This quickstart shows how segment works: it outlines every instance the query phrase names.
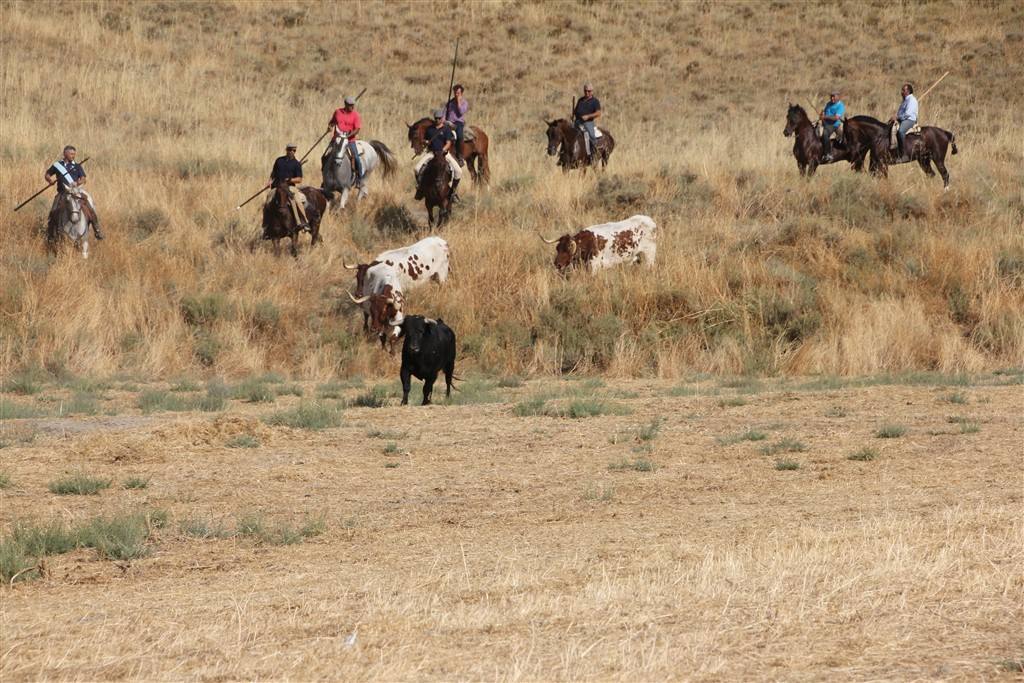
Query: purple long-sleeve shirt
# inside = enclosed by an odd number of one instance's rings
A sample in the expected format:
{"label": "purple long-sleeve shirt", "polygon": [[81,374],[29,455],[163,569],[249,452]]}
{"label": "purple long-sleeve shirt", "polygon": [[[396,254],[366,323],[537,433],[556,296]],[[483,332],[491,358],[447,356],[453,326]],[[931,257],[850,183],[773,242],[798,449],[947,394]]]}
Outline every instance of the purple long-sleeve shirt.
{"label": "purple long-sleeve shirt", "polygon": [[465,123],[465,116],[469,109],[469,103],[464,97],[460,106],[454,97],[448,103],[445,109],[445,120],[454,123]]}

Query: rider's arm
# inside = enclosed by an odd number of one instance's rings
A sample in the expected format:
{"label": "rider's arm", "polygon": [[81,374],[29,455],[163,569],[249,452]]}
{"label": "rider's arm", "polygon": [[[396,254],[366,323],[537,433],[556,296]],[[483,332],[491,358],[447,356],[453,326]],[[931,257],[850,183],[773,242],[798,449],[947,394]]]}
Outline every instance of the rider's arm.
{"label": "rider's arm", "polygon": [[601,117],[602,112],[599,108],[592,115],[591,114],[587,120],[595,120]]}
{"label": "rider's arm", "polygon": [[82,186],[86,183],[87,179],[84,175],[77,179],[77,180],[75,184],[77,186]]}
{"label": "rider's arm", "polygon": [[50,184],[54,183],[57,177],[57,174],[50,171],[50,169],[46,169],[48,170],[44,173],[44,177],[47,183]]}
{"label": "rider's arm", "polygon": [[355,137],[358,134],[361,129],[358,126],[351,131],[350,130],[347,134],[349,138]]}
{"label": "rider's arm", "polygon": [[289,179],[289,183],[293,185],[297,185],[301,184],[303,179],[302,176],[298,176],[300,177],[294,177]]}

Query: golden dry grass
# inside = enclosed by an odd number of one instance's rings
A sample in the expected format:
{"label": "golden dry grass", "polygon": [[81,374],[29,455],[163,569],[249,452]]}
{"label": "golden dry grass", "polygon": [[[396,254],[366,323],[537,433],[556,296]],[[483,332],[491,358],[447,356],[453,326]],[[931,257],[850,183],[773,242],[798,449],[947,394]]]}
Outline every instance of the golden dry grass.
{"label": "golden dry grass", "polygon": [[[1024,361],[1024,243],[1019,126],[1024,7],[1017,3],[377,3],[42,3],[0,3],[0,565],[18,522],[72,522],[141,509],[168,511],[169,525],[152,531],[147,558],[114,562],[85,549],[43,558],[39,573],[0,588],[1,679],[695,680],[952,679],[1019,677],[1024,658],[1021,371]],[[450,42],[424,23],[458,14],[466,24],[459,77],[493,146],[491,190],[470,188],[443,235],[452,245],[456,276],[444,286],[412,293],[409,310],[443,318],[458,332],[461,384],[455,403],[423,409],[394,407],[396,363],[363,338],[341,263],[423,237],[382,229],[381,212],[402,207],[424,222],[412,192],[404,125],[439,103],[447,83]],[[285,141],[312,144],[341,95],[365,87],[366,136],[386,141],[403,162],[397,178],[371,180],[371,200],[324,223],[325,246],[294,259],[246,246],[258,226],[258,209],[233,210],[261,182]],[[852,111],[886,118],[905,79],[924,86],[948,68],[953,72],[923,104],[924,121],[955,131],[962,154],[950,159],[951,192],[913,167],[893,168],[886,182],[826,167],[811,182],[799,181],[782,128],[786,102],[816,99],[838,82]],[[108,237],[84,264],[74,253],[46,257],[40,233],[49,198],[12,213],[68,141],[85,157]],[[538,237],[644,212],[661,226],[658,267],[561,280]],[[541,119],[563,114],[582,79],[594,81],[619,144],[606,175],[563,176],[545,154]],[[262,544],[250,537],[196,538],[182,524],[231,530],[251,512],[285,525],[322,518],[325,533],[294,545]],[[267,424],[269,416],[312,400],[342,411],[341,425],[314,432]],[[47,484],[70,473],[113,479],[114,486],[93,496],[55,496]],[[574,420],[531,414],[566,405],[617,413]],[[278,378],[224,389],[216,378],[249,378],[270,369],[299,382],[288,389]],[[600,374],[608,380],[557,381],[564,374]],[[875,437],[887,424],[907,430],[898,438]],[[714,379],[743,373],[775,379]]]}
{"label": "golden dry grass", "polygon": [[[474,120],[492,134],[494,183],[490,194],[470,189],[447,229],[459,277],[447,286],[413,294],[411,310],[445,318],[460,335],[463,363],[489,371],[543,374],[598,371],[619,376],[684,376],[691,371],[852,375],[919,369],[974,372],[1024,362],[1024,204],[1019,190],[1020,147],[1013,116],[1020,103],[1021,75],[1002,68],[1021,61],[1020,4],[669,4],[355,3],[346,7],[276,3],[81,3],[69,5],[3,4],[3,146],[0,150],[0,239],[4,240],[0,370],[5,375],[23,365],[49,365],[95,376],[129,371],[151,379],[207,367],[232,376],[270,368],[310,378],[379,372],[387,364],[359,332],[359,316],[345,303],[342,258],[364,257],[421,236],[383,233],[375,225],[379,209],[398,203],[423,218],[412,194],[404,125],[444,97],[450,45],[422,27],[422,18],[469,14],[459,75],[469,88]],[[366,134],[390,144],[404,164],[393,181],[372,180],[372,199],[357,210],[326,221],[324,248],[292,260],[243,247],[258,225],[258,209],[232,209],[259,184],[286,140],[310,144],[341,95],[365,86]],[[838,81],[852,110],[887,117],[903,79],[924,86],[948,68],[954,71],[922,105],[926,121],[955,131],[962,153],[949,159],[954,188],[945,195],[915,167],[896,167],[886,183],[826,167],[812,183],[799,182],[782,129],[786,102],[818,98]],[[16,215],[8,209],[38,186],[43,170],[67,141],[77,143],[110,235],[87,265],[68,253],[55,261],[44,256],[39,234],[49,199],[39,199]],[[536,233],[552,234],[640,212],[652,214],[662,228],[657,270],[561,281]],[[542,118],[562,114],[583,78],[595,81],[620,145],[605,177],[563,176],[545,154]],[[188,325],[181,310],[188,298],[213,296],[221,314],[205,325]],[[821,37],[844,34],[842,46]]]}
{"label": "golden dry grass", "polygon": [[[1023,617],[1020,385],[958,386],[963,403],[950,405],[945,386],[871,386],[808,392],[790,384],[728,389],[706,381],[686,386],[697,395],[673,397],[674,385],[644,380],[601,386],[530,384],[500,392],[494,405],[346,409],[342,426],[315,434],[260,423],[275,407],[249,404],[212,420],[191,415],[38,421],[36,441],[6,448],[3,463],[12,486],[1,493],[0,522],[58,517],[70,521],[137,508],[169,510],[171,523],[156,533],[149,558],[127,562],[101,561],[89,550],[46,558],[44,578],[3,588],[3,649],[0,670],[4,679],[233,679],[530,680],[969,679],[1009,677],[1024,648],[1018,625]],[[296,524],[307,516],[323,517],[326,532],[297,546],[261,546],[245,539],[200,540],[179,530],[182,520],[199,520],[229,528],[251,511]],[[513,403],[531,396],[567,390],[620,402],[632,414],[575,420],[513,416]],[[129,476],[149,478],[148,488],[74,497],[49,495],[45,483],[68,470],[121,480]],[[759,446],[784,439],[800,441],[807,450],[786,454],[801,467],[781,472]],[[903,438],[879,440],[874,430],[891,422],[907,427]],[[639,457],[654,463],[654,471],[622,470],[617,463]],[[867,445],[879,451],[876,460],[858,463],[846,457]],[[257,449],[227,447],[241,433],[257,437]],[[761,443],[728,439],[752,428],[768,435]],[[661,424],[654,438],[639,441],[636,429],[657,420]],[[949,416],[975,421],[981,430],[964,435]],[[746,402],[737,408],[722,399],[737,396]]]}

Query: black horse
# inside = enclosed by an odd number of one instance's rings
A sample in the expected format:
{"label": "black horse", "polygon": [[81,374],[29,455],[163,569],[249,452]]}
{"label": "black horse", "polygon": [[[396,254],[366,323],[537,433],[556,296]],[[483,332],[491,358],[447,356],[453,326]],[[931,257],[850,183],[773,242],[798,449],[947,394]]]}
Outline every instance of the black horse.
{"label": "black horse", "polygon": [[602,168],[607,166],[611,154],[614,149],[615,141],[611,134],[604,128],[598,128],[602,135],[598,140],[591,159],[586,155],[586,134],[578,129],[565,119],[556,119],[547,123],[548,155],[553,156],[558,155],[559,159],[558,163],[563,171],[593,165],[601,164]]}

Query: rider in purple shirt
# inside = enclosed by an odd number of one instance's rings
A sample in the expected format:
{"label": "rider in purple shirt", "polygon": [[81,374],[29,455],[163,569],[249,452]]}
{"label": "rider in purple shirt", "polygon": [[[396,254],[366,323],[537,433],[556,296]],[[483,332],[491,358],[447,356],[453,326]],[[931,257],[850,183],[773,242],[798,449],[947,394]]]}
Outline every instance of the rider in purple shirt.
{"label": "rider in purple shirt", "polygon": [[456,84],[453,90],[454,96],[448,102],[444,109],[445,121],[454,125],[456,134],[456,143],[454,146],[455,158],[460,166],[464,166],[464,160],[462,154],[462,147],[464,140],[465,116],[469,109],[469,103],[464,97],[464,87],[460,84]]}

